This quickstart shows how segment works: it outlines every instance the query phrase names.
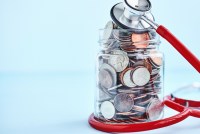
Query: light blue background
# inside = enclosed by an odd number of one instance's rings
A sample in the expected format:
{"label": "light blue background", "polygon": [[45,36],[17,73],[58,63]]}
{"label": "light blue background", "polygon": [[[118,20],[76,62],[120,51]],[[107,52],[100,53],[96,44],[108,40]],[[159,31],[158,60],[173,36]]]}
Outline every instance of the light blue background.
{"label": "light blue background", "polygon": [[[103,28],[107,21],[110,20],[109,11],[114,4],[121,1],[113,0],[86,0],[82,1],[68,0],[0,0],[0,134],[22,134],[35,133],[48,134],[53,133],[57,134],[62,133],[95,133],[96,131],[88,127],[87,122],[87,118],[93,110],[93,93],[94,73],[95,57],[98,46],[98,29]],[[169,29],[200,59],[200,46],[199,42],[200,36],[200,18],[199,9],[200,1],[194,0],[188,2],[181,0],[151,0],[153,6],[152,11],[158,23],[164,25]],[[178,87],[196,81],[200,81],[200,77],[198,73],[166,41],[162,39],[162,43],[160,48],[165,54],[166,61],[165,76],[165,94],[169,93]],[[152,133],[156,132],[171,133],[175,131],[182,133],[183,131],[178,131],[177,127],[182,130],[181,125],[174,126],[164,129],[153,131]],[[195,131],[199,130],[193,128],[194,124],[190,127],[185,129],[185,133],[192,130]],[[186,120],[183,124],[188,125]]]}

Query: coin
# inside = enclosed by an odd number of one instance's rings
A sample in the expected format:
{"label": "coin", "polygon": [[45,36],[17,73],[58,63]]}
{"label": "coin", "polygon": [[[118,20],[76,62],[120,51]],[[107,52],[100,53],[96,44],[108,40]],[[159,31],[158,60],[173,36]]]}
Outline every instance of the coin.
{"label": "coin", "polygon": [[153,69],[151,73],[151,75],[155,75],[159,73],[160,71],[160,69]]}
{"label": "coin", "polygon": [[137,116],[135,117],[130,116],[129,118],[133,120],[133,121],[140,122],[146,122],[148,120],[146,118],[142,116],[138,116],[137,118]]}
{"label": "coin", "polygon": [[114,117],[115,113],[115,109],[113,105],[110,101],[106,101],[102,103],[100,109],[101,112],[104,118],[108,119],[112,119]]}
{"label": "coin", "polygon": [[114,105],[116,109],[120,112],[127,112],[131,111],[132,108],[134,104],[134,100],[133,97],[135,96],[132,96],[129,94],[122,93],[122,94],[115,95],[117,96],[114,98]]}
{"label": "coin", "polygon": [[141,106],[142,106],[146,105],[151,102],[153,98],[151,97],[147,98],[146,100],[142,100],[142,101],[137,104]]}
{"label": "coin", "polygon": [[161,65],[162,67],[163,61],[162,57],[157,51],[153,50],[154,51],[150,51],[150,56],[149,60],[151,64],[155,66],[155,68],[159,68]]}
{"label": "coin", "polygon": [[[109,43],[104,43],[102,47],[104,47],[101,49],[105,50],[103,52],[107,54],[111,52],[110,51],[114,50],[115,49],[119,48],[119,43],[117,41],[113,41]],[[107,57],[108,57],[108,56],[107,55]]]}
{"label": "coin", "polygon": [[118,85],[108,89],[108,91],[112,91],[118,89],[118,88],[124,86],[121,84],[119,85]]}
{"label": "coin", "polygon": [[120,76],[120,81],[121,79],[122,84],[128,87],[136,87],[136,86],[131,79],[131,73],[133,69],[134,68],[128,68],[126,69],[122,72]]}
{"label": "coin", "polygon": [[131,33],[126,30],[122,29],[118,29],[113,31],[113,35],[115,39],[121,42],[131,42]]}
{"label": "coin", "polygon": [[102,87],[107,89],[112,87],[113,85],[113,80],[112,76],[110,72],[104,69],[103,69],[99,71],[99,76],[98,74],[99,78],[99,82]]}
{"label": "coin", "polygon": [[130,116],[137,115],[139,113],[137,112],[125,112],[121,113],[116,113],[116,115],[121,115]]}
{"label": "coin", "polygon": [[120,50],[113,50],[111,53],[111,55],[109,59],[108,58],[108,63],[117,71],[115,72],[120,72],[124,70],[128,65],[129,63],[129,59],[127,55],[128,54]]}
{"label": "coin", "polygon": [[[115,86],[117,82],[117,74],[114,68],[112,67],[108,64],[105,63],[101,65],[99,69],[100,73],[102,69],[103,70],[106,70],[110,73],[112,77],[113,85],[111,86]],[[100,82],[101,84],[101,81]]]}
{"label": "coin", "polygon": [[[147,41],[150,40],[149,34],[147,32],[145,33],[140,34],[136,33],[132,33],[131,39],[133,40],[131,41],[135,43],[133,44],[137,47],[135,48],[147,48],[149,44]],[[141,43],[142,42],[144,43]]]}
{"label": "coin", "polygon": [[140,94],[140,90],[136,90],[128,89],[118,89],[117,91],[120,93],[129,93],[136,94]]}
{"label": "coin", "polygon": [[128,52],[133,52],[137,49],[136,48],[134,45],[133,46],[131,42],[122,42],[120,45],[120,47],[123,51]]}
{"label": "coin", "polygon": [[108,40],[112,37],[113,31],[113,30],[115,27],[114,23],[112,21],[108,21],[110,22],[107,22],[106,27],[105,25],[103,36],[103,40]]}
{"label": "coin", "polygon": [[157,74],[153,75],[152,74],[149,82],[151,83],[156,80],[159,79],[160,75],[158,72]]}
{"label": "coin", "polygon": [[147,59],[141,59],[143,60],[139,60],[133,64],[134,69],[135,68],[139,66],[143,66],[147,68],[150,73],[152,72],[152,66],[148,61]]}
{"label": "coin", "polygon": [[160,118],[161,115],[163,111],[164,106],[162,102],[158,99],[153,99],[149,104],[147,107],[146,113],[149,120],[150,121],[154,121]]}
{"label": "coin", "polygon": [[99,92],[99,99],[98,97],[99,102],[102,102],[110,100],[112,96],[108,93],[103,90],[100,89]]}
{"label": "coin", "polygon": [[150,78],[150,74],[148,70],[146,69],[148,68],[142,67],[137,67],[133,72],[132,76],[132,80],[135,84],[139,86],[143,86],[147,84],[149,82]]}
{"label": "coin", "polygon": [[148,96],[146,95],[148,94],[141,94],[141,92],[139,96],[138,94],[138,96],[133,99],[135,100],[142,99]]}
{"label": "coin", "polygon": [[138,106],[134,105],[132,109],[138,112],[143,112],[141,113],[145,112],[145,107]]}

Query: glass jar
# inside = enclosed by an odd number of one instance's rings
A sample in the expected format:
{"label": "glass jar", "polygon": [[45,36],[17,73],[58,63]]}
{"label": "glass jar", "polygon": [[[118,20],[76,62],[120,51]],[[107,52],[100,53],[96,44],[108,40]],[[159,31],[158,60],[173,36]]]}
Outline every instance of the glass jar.
{"label": "glass jar", "polygon": [[145,33],[135,33],[134,31],[121,29],[101,29],[99,38],[100,50],[97,56],[96,71],[95,106],[94,118],[99,121],[106,123],[116,124],[125,123],[136,123],[154,121],[162,118],[164,105],[163,104],[163,92],[164,88],[163,84],[164,72],[164,58],[163,53],[159,52],[158,48],[160,43],[159,37],[153,29],[151,29]]}

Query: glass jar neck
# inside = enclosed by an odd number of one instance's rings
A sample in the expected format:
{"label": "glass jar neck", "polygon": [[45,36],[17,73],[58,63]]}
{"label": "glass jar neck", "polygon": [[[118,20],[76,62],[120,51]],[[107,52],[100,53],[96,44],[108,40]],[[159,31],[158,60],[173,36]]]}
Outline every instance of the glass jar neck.
{"label": "glass jar neck", "polygon": [[160,38],[156,32],[155,30],[151,29],[147,32],[143,33],[136,33],[132,31],[123,29],[113,29],[115,30],[107,29],[104,29],[100,30],[100,37],[99,41],[101,50],[104,50],[109,51],[115,49],[120,49],[128,53],[140,52],[144,52],[153,50],[157,50],[159,46],[160,42]]}

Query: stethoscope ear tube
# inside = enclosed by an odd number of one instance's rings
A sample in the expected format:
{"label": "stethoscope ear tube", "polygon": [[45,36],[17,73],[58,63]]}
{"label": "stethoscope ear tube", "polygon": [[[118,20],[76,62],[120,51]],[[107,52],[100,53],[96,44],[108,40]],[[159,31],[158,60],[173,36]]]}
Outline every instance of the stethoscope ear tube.
{"label": "stethoscope ear tube", "polygon": [[178,40],[168,29],[161,25],[156,29],[156,30],[158,34],[162,36],[164,38],[179,52],[193,67],[200,73],[200,63],[199,59],[188,50],[181,41]]}

